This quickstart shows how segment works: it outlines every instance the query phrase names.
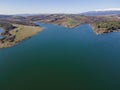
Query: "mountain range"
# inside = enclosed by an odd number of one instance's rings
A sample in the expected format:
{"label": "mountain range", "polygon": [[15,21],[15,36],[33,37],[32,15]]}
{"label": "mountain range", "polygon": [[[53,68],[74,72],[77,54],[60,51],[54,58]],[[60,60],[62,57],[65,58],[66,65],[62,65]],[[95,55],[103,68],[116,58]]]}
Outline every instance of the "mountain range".
{"label": "mountain range", "polygon": [[120,15],[120,9],[104,9],[102,10],[101,8],[100,10],[90,11],[82,13],[81,14],[81,15],[90,16],[107,16],[110,15],[108,16],[112,15],[110,16],[115,15]]}

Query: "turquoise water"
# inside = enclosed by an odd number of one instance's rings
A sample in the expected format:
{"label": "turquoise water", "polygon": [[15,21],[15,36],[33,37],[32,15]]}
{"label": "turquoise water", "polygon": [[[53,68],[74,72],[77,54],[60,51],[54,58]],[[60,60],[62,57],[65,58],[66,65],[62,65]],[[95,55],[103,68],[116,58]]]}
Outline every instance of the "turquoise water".
{"label": "turquoise water", "polygon": [[120,52],[119,47],[120,49],[120,32],[100,35],[96,35],[88,24],[85,24],[77,27],[73,29],[70,29],[55,25],[49,24],[39,24],[44,27],[44,31],[43,31],[29,39],[24,41],[12,48],[0,49],[0,90],[120,90]]}

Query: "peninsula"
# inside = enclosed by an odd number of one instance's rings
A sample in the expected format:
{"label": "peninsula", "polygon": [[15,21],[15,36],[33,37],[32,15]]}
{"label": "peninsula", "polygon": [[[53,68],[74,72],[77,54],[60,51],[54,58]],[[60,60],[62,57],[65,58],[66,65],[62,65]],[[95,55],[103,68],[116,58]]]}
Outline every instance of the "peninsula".
{"label": "peninsula", "polygon": [[6,27],[1,25],[4,31],[1,35],[2,35],[2,38],[0,40],[0,48],[4,48],[11,47],[26,39],[31,37],[41,31],[42,31],[42,28],[40,27],[34,26],[22,25],[18,24],[14,24],[4,23],[4,25],[8,25]]}

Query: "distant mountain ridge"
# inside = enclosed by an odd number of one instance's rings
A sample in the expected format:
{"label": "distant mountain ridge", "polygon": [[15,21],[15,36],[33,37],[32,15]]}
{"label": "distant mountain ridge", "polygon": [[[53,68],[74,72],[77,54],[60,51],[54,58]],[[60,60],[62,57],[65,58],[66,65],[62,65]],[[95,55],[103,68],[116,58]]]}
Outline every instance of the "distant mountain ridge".
{"label": "distant mountain ridge", "polygon": [[99,10],[97,11],[92,11],[81,13],[81,15],[90,16],[101,16],[114,15],[120,15],[120,10],[105,10],[101,11]]}

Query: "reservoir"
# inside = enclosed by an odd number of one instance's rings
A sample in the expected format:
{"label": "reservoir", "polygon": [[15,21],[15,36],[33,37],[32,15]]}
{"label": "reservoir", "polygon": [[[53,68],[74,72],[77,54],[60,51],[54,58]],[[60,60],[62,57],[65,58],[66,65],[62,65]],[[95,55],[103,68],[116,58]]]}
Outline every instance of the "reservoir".
{"label": "reservoir", "polygon": [[66,28],[64,27],[51,24],[37,23],[41,26],[44,27],[44,30],[31,38],[22,42],[15,46],[10,48],[0,49],[0,90],[120,90],[120,36],[120,32],[111,33],[99,35],[96,35],[88,24],[84,24],[72,29]]}

